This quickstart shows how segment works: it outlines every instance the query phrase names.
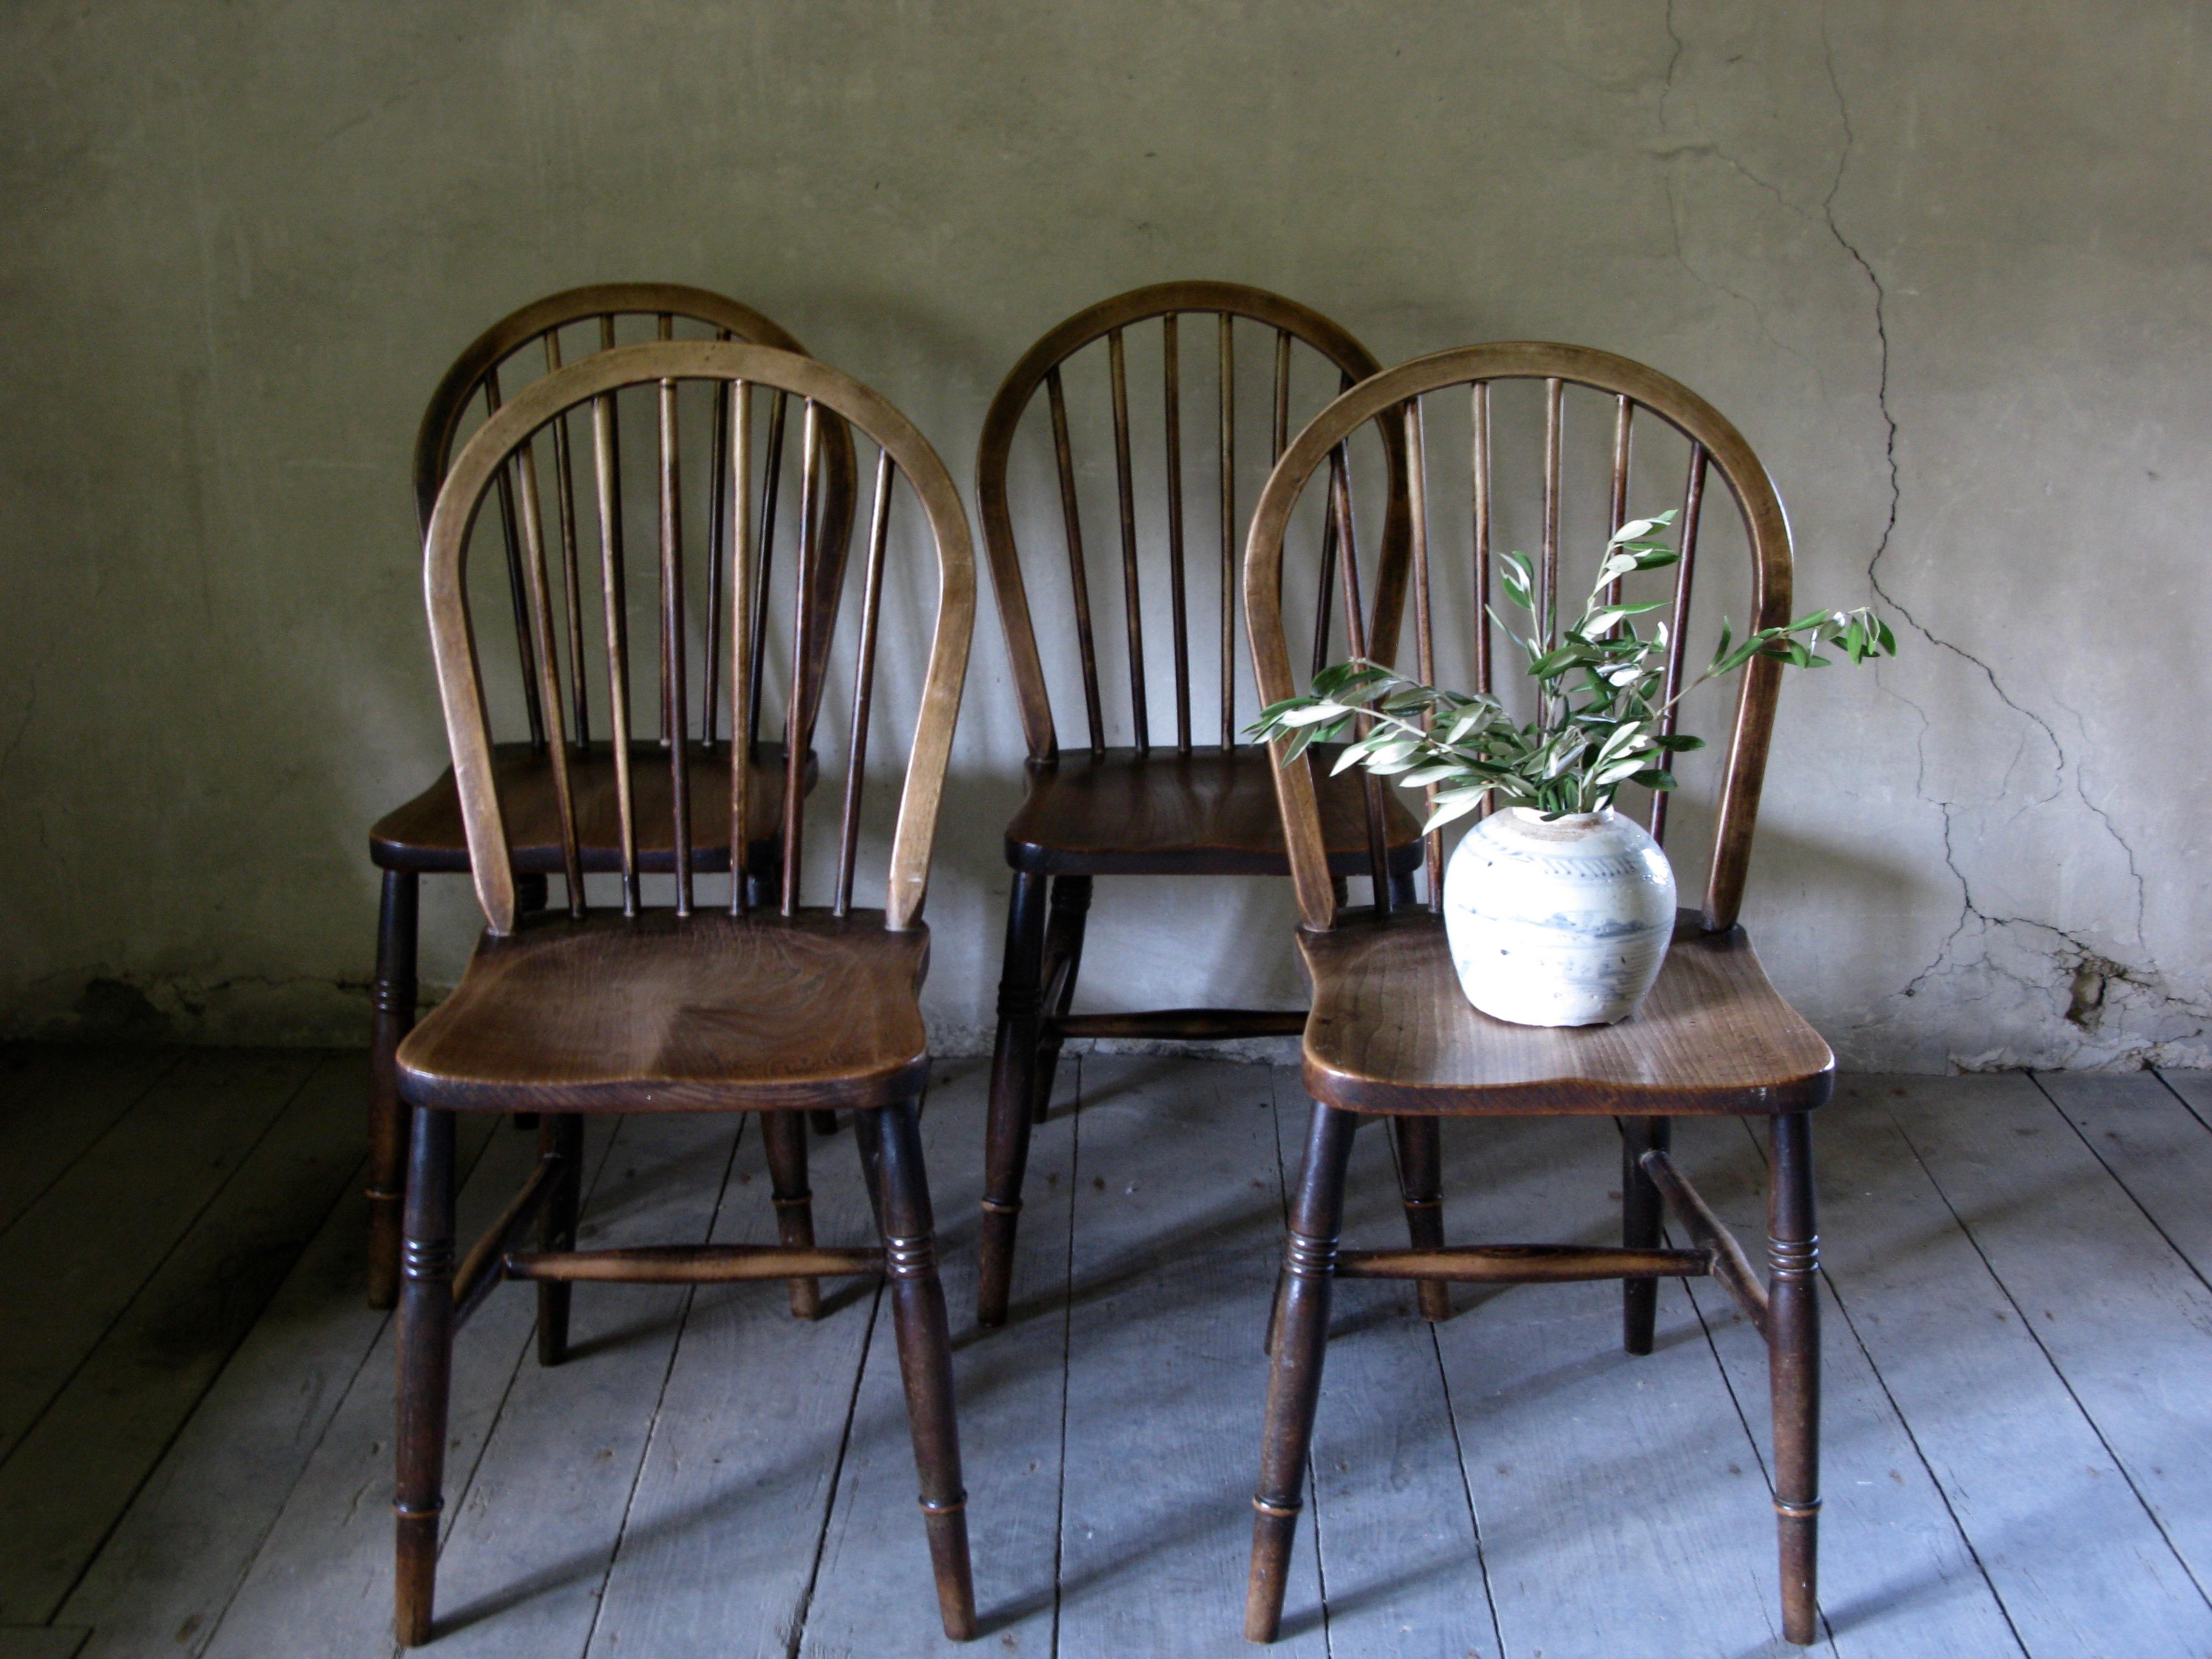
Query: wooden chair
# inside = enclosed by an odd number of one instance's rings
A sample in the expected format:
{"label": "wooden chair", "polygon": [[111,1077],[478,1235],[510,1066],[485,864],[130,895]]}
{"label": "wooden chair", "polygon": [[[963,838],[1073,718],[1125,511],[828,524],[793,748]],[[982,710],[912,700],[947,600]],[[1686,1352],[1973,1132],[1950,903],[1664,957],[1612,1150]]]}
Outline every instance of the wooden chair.
{"label": "wooden chair", "polygon": [[[1136,289],[1080,312],[1042,337],[1008,373],[987,412],[975,463],[979,512],[1027,739],[1026,799],[1006,830],[1006,855],[1013,868],[990,1097],[978,1318],[987,1327],[1004,1322],[1030,1124],[1043,1118],[1061,1045],[1070,1036],[1212,1040],[1297,1034],[1305,1012],[1201,1009],[1086,1015],[1071,1014],[1094,878],[1102,875],[1283,875],[1288,871],[1263,750],[1237,742],[1236,653],[1233,642],[1237,538],[1236,323],[1259,325],[1273,357],[1268,454],[1279,456],[1288,436],[1294,358],[1315,355],[1332,391],[1374,374],[1376,360],[1349,332],[1308,307],[1261,289],[1223,283],[1182,282]],[[1022,554],[1009,501],[1009,464],[1015,436],[1041,386],[1047,395],[1088,739],[1081,750],[1061,750],[1030,615]],[[1063,370],[1073,356],[1105,342],[1119,514],[1120,578],[1132,744],[1110,747]],[[1163,349],[1165,548],[1153,550],[1154,581],[1164,577],[1172,624],[1173,744],[1153,741],[1143,624],[1146,557],[1139,552],[1125,332],[1158,318]],[[1194,448],[1211,450],[1218,481],[1218,629],[1193,617],[1187,577],[1180,322],[1192,316],[1207,330],[1218,379],[1213,421],[1193,422]],[[1417,822],[1389,793],[1349,776],[1323,788],[1319,799],[1332,870],[1365,874],[1371,847],[1386,872],[1382,903],[1403,892],[1420,855]],[[1361,603],[1356,560],[1340,561],[1325,538],[1315,613],[1316,653],[1325,650],[1339,590],[1347,642],[1395,639],[1403,604],[1405,507],[1402,452],[1386,428],[1389,507],[1371,613]],[[1418,1243],[1437,1208],[1433,1122],[1410,1121],[1407,1211]],[[1218,634],[1218,743],[1205,743],[1193,726],[1194,630]]]}
{"label": "wooden chair", "polygon": [[[1623,1279],[1626,1350],[1650,1352],[1657,1278],[1711,1274],[1742,1308],[1770,1346],[1784,1628],[1793,1644],[1816,1640],[1818,1311],[1808,1112],[1830,1096],[1834,1060],[1826,1044],[1770,987],[1737,921],[1781,666],[1757,659],[1741,683],[1701,908],[1682,913],[1659,983],[1638,1012],[1614,1027],[1543,1029],[1505,1024],[1473,1009],[1457,985],[1440,916],[1429,908],[1352,911],[1338,902],[1310,763],[1293,762],[1275,780],[1302,916],[1298,943],[1314,994],[1302,1069],[1316,1107],[1288,1232],[1275,1323],[1246,1616],[1247,1638],[1265,1643],[1276,1636],[1311,1437],[1334,1278],[1427,1278],[1486,1284]],[[1632,422],[1642,412],[1689,441],[1667,684],[1678,686],[1708,473],[1717,471],[1739,507],[1752,562],[1749,628],[1789,619],[1792,548],[1783,507],[1760,463],[1735,428],[1699,397],[1652,369],[1596,350],[1512,343],[1449,350],[1388,370],[1339,398],[1291,444],[1256,506],[1244,574],[1249,623],[1261,696],[1270,702],[1294,693],[1279,590],[1285,528],[1294,502],[1346,433],[1380,416],[1401,421],[1408,450],[1418,674],[1435,679],[1423,397],[1470,387],[1472,593],[1488,599],[1492,518],[1491,388],[1501,381],[1540,382],[1545,407],[1541,584],[1556,590],[1561,487],[1561,413],[1565,386],[1593,387],[1610,401],[1613,422],[1611,524],[1618,529],[1628,511]],[[1362,1114],[1618,1115],[1625,1132],[1623,1245],[1620,1249],[1516,1244],[1384,1251],[1338,1249],[1350,1133]],[[1742,1250],[1668,1158],[1671,1119],[1724,1113],[1768,1118],[1772,1148],[1767,1283],[1760,1285]],[[1488,624],[1472,611],[1479,689],[1490,690]],[[1660,1249],[1662,1212],[1673,1213],[1687,1247]],[[1443,850],[1432,836],[1425,859],[1432,896]],[[1664,835],[1666,795],[1652,806],[1652,833]]]}
{"label": "wooden chair", "polygon": [[[403,1644],[430,1637],[453,1329],[501,1279],[538,1284],[540,1360],[564,1358],[570,1287],[577,1281],[711,1282],[787,1278],[796,1313],[817,1311],[816,1276],[887,1273],[944,1627],[956,1639],[973,1635],[974,1616],[946,1322],[915,1118],[928,1060],[917,994],[929,951],[921,915],[934,826],[972,632],[975,568],[966,518],[949,474],[920,434],[883,399],[844,375],[797,354],[742,343],[681,342],[614,348],[545,377],[507,404],[468,442],[440,492],[427,535],[425,580],[433,641],[474,882],[488,925],[460,984],[399,1046],[398,1088],[414,1110],[399,1317],[397,1630]],[[627,387],[656,391],[659,440],[659,613],[672,707],[688,696],[678,387],[708,381],[720,409],[710,465],[733,482],[717,496],[732,547],[753,544],[756,392],[804,398],[803,442],[811,481],[832,422],[850,422],[880,447],[866,551],[836,849],[817,881],[830,902],[802,906],[803,744],[785,745],[775,832],[781,878],[771,908],[736,879],[724,904],[697,893],[691,827],[702,810],[722,817],[721,835],[758,822],[759,765],[733,764],[724,744],[709,803],[692,793],[697,748],[674,726],[667,757],[673,908],[641,903],[643,776],[620,741],[611,760],[622,813],[620,908],[586,910],[580,787],[557,684],[538,459],[571,410],[588,415],[602,580],[620,585],[613,445],[617,395]],[[760,1114],[780,1225],[781,1244],[574,1249],[582,1112],[719,1111]],[[514,792],[490,737],[464,579],[471,528],[487,496],[510,477],[518,499],[527,627],[539,684],[566,904],[530,913],[510,850]],[[879,912],[853,906],[890,507],[898,473],[919,499],[935,550],[938,611]],[[454,1113],[468,1110],[541,1113],[541,1160],[532,1179],[457,1269],[453,1234]],[[817,1247],[807,1206],[805,1111],[850,1109],[883,1241],[881,1249]],[[754,570],[730,562],[720,685],[733,734],[752,731],[761,700]],[[802,536],[795,564],[787,720],[802,726],[806,664],[823,661],[817,535]],[[606,629],[614,733],[630,729],[625,636]],[[534,1216],[540,1249],[514,1248]]]}
{"label": "wooden chair", "polygon": [[[389,1308],[397,1296],[407,1118],[396,1089],[393,1057],[416,1018],[419,877],[470,868],[459,799],[450,769],[420,794],[381,818],[370,831],[370,855],[383,873],[373,1001],[369,1117],[369,1301]],[[426,531],[451,458],[475,404],[489,417],[502,405],[501,371],[535,372],[528,354],[541,353],[546,371],[562,366],[565,330],[570,356],[613,345],[622,319],[646,321],[664,338],[680,323],[705,325],[719,337],[800,351],[789,334],[748,307],[704,290],[667,284],[620,283],[581,287],[539,300],[493,325],[460,355],[432,395],[417,434],[413,471],[420,524]],[[547,877],[562,868],[544,710],[529,630],[514,477],[497,479],[497,507],[509,580],[526,738],[495,746],[514,860],[526,908],[544,905]],[[607,872],[623,867],[612,757],[585,676],[584,573],[578,559],[569,432],[554,431],[559,492],[553,585],[565,602],[566,685],[554,696],[572,708],[570,765],[583,869]],[[822,453],[819,568],[825,592],[835,593],[842,576],[854,505],[850,435],[829,422]],[[727,557],[718,511],[708,550],[709,663],[696,732],[705,743],[692,753],[702,775],[718,767],[714,636]],[[674,866],[663,768],[641,768],[642,838],[635,849],[641,871],[666,872]],[[770,883],[782,765],[772,744],[762,750],[750,846],[755,877]],[[728,869],[727,821],[712,808],[715,793],[703,775],[691,793],[698,806],[690,829],[692,867],[702,872]],[[769,456],[755,556],[764,571],[773,565],[786,407],[780,401],[771,419]],[[633,748],[638,761],[661,759],[672,713],[663,659],[660,731]],[[823,667],[811,664],[801,730],[811,733]]]}

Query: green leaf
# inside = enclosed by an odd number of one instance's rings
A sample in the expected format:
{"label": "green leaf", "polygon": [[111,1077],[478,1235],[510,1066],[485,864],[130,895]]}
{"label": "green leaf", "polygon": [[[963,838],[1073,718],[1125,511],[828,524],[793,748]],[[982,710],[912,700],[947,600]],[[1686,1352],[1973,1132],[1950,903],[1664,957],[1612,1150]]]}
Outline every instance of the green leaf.
{"label": "green leaf", "polygon": [[1354,711],[1346,706],[1334,702],[1322,702],[1291,710],[1279,717],[1279,725],[1290,728],[1306,726],[1343,717]]}

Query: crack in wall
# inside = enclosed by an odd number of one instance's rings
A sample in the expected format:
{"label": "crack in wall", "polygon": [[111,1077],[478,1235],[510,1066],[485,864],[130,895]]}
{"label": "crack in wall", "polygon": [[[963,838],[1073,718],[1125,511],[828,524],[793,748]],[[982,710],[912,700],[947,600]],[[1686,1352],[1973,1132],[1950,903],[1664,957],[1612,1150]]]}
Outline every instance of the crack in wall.
{"label": "crack in wall", "polygon": [[[2017,985],[2036,1000],[2046,1000],[2055,988],[1991,957],[1989,935],[2013,929],[2049,938],[2042,951],[2025,945],[2031,957],[2041,957],[2064,982],[2066,994],[2063,1012],[2054,1007],[2052,1039],[2075,1058],[2081,1051],[2067,1033],[2099,1034],[2117,1013],[2123,1027],[2179,1020],[2191,1029],[2162,1038],[2121,1031],[2118,1048],[2101,1062],[2159,1063],[2187,1053],[2202,1063],[2202,1048],[2191,1048],[2212,1018],[2202,998],[2175,992],[2146,946],[2148,889],[2134,850],[2110,811],[2089,797],[2078,761],[2071,761],[2051,722],[2008,693],[1990,662],[1931,629],[1883,583],[1880,566],[1893,545],[1901,508],[1901,474],[1897,452],[1899,426],[1890,402],[1891,358],[1887,290],[1872,263],[1841,227],[1835,205],[1856,144],[1856,133],[1839,76],[1824,0],[1818,11],[1823,64],[1843,134],[1834,173],[1820,207],[1831,237],[1857,268],[1869,287],[1878,352],[1876,402],[1885,426],[1884,459],[1889,492],[1887,516],[1867,568],[1868,582],[1878,598],[1925,641],[1977,669],[1997,700],[2039,732],[2053,755],[2053,787],[2033,805],[2046,805],[2064,793],[2070,770],[2075,795],[2122,853],[2135,892],[2135,943],[2143,964],[2121,963],[2081,934],[2038,917],[1998,915],[1979,907],[1954,840],[1957,801],[1929,793],[1926,762],[1927,717],[1908,697],[1883,687],[1922,715],[1915,793],[1941,813],[1943,861],[1960,887],[1960,915],[1934,958],[1896,994],[1896,1000],[1913,999],[1930,979],[1954,977],[1968,970],[1956,957],[1962,937],[1978,922],[1983,949],[1978,969]],[[1964,1067],[2022,1063],[2025,1054],[2002,1042],[1984,1055],[1951,1059]],[[1869,1019],[1853,1029],[1863,1031],[1882,1022]],[[1670,0],[1668,30],[1675,35]]]}

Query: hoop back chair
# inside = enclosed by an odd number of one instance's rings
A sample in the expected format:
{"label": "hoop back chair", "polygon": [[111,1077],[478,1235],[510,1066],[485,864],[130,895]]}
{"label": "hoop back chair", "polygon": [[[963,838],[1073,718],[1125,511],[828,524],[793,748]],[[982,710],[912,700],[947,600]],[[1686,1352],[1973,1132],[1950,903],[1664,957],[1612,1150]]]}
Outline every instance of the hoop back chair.
{"label": "hoop back chair", "polygon": [[[1486,1284],[1622,1279],[1626,1348],[1650,1352],[1658,1278],[1712,1275],[1741,1307],[1770,1346],[1784,1630],[1793,1644],[1817,1639],[1818,1305],[1808,1113],[1830,1096],[1834,1060],[1824,1041],[1770,987],[1737,921],[1782,665],[1755,658],[1737,693],[1711,863],[1699,908],[1682,911],[1659,982],[1638,1012],[1617,1025],[1551,1030],[1505,1024],[1474,1010],[1458,987],[1436,900],[1443,854],[1439,836],[1425,842],[1430,904],[1389,912],[1347,908],[1334,890],[1310,763],[1295,760],[1275,778],[1302,920],[1298,943],[1315,1001],[1304,1040],[1303,1075],[1315,1105],[1278,1291],[1245,1634],[1264,1643],[1277,1635],[1315,1413],[1334,1278],[1420,1278]],[[1791,542],[1782,505],[1760,462],[1731,424],[1695,394],[1659,373],[1616,356],[1563,345],[1506,343],[1442,352],[1390,369],[1340,397],[1290,445],[1255,507],[1244,573],[1249,633],[1262,699],[1294,694],[1279,598],[1283,537],[1292,506],[1345,434],[1380,416],[1400,422],[1408,453],[1416,672],[1434,682],[1435,640],[1423,398],[1467,392],[1471,426],[1472,626],[1480,690],[1490,690],[1489,599],[1493,515],[1492,386],[1504,380],[1540,383],[1545,410],[1539,606],[1558,590],[1563,396],[1568,386],[1595,389],[1613,405],[1610,524],[1617,531],[1628,513],[1632,425],[1640,415],[1673,428],[1689,442],[1665,675],[1669,696],[1678,689],[1709,478],[1717,472],[1739,508],[1751,554],[1751,628],[1789,619]],[[1340,1251],[1346,1158],[1358,1116],[1370,1115],[1618,1115],[1624,1127],[1623,1247],[1615,1249],[1516,1244],[1389,1251]],[[1668,1156],[1672,1117],[1729,1114],[1769,1118],[1772,1152],[1766,1283]],[[1680,1223],[1688,1248],[1660,1249],[1663,1212]],[[1653,796],[1651,831],[1665,835],[1667,796]]]}
{"label": "hoop back chair", "polygon": [[[538,645],[529,624],[523,530],[514,472],[499,475],[495,503],[512,604],[524,737],[496,746],[494,759],[507,795],[511,854],[526,906],[544,903],[548,877],[564,870],[547,738],[547,700],[566,706],[581,869],[594,872],[623,869],[623,832],[636,822],[638,869],[665,873],[674,867],[675,840],[667,806],[669,733],[679,723],[700,741],[686,750],[702,774],[717,767],[720,596],[729,566],[722,470],[711,478],[706,670],[697,715],[669,695],[671,663],[662,641],[659,732],[632,744],[635,819],[620,803],[604,702],[596,707],[585,669],[588,551],[579,558],[580,506],[567,422],[552,431],[556,509],[549,582],[565,612],[544,649],[555,665],[553,690],[540,682]],[[406,1155],[406,1115],[397,1091],[394,1055],[415,1019],[420,876],[470,868],[461,801],[450,768],[422,793],[378,821],[370,832],[371,857],[382,872],[376,968],[372,983],[372,1083],[369,1104],[369,1297],[373,1306],[392,1306],[398,1289],[399,1224]],[[421,528],[426,532],[453,454],[475,407],[488,419],[502,407],[502,370],[561,368],[564,330],[591,351],[612,346],[622,319],[647,319],[664,339],[681,323],[708,327],[719,337],[801,351],[786,331],[748,307],[705,290],[669,284],[614,283],[568,289],[527,305],[488,328],[455,360],[428,401],[416,439],[412,472]],[[821,447],[816,511],[817,605],[840,590],[850,538],[854,497],[852,441],[840,422],[828,422]],[[754,561],[763,576],[774,565],[787,404],[780,398],[771,415]],[[773,745],[764,749],[749,845],[756,878],[771,880],[781,767]],[[691,867],[702,872],[729,868],[727,821],[708,809],[715,794],[703,775],[690,792],[699,807],[689,829]],[[812,732],[824,664],[809,663],[799,732]],[[612,432],[617,502],[622,482],[620,423]],[[763,661],[762,617],[755,617],[754,661]],[[618,577],[623,565],[618,509],[615,562]]]}
{"label": "hoop back chair", "polygon": [[[1237,740],[1237,323],[1267,331],[1273,362],[1267,430],[1271,462],[1288,440],[1294,358],[1312,356],[1339,391],[1376,372],[1376,360],[1350,332],[1309,307],[1262,289],[1224,283],[1179,282],[1137,289],[1086,308],[1044,335],[1010,370],[987,412],[976,459],[977,503],[1028,746],[1025,800],[1006,831],[1006,854],[1013,869],[991,1089],[979,1301],[982,1324],[1004,1321],[1030,1126],[1044,1115],[1062,1042],[1071,1036],[1220,1040],[1297,1033],[1304,1012],[1194,1008],[1086,1016],[1071,1013],[1094,878],[1102,875],[1281,875],[1288,872],[1264,750]],[[1084,702],[1085,744],[1062,750],[1036,635],[1008,485],[1013,441],[1042,389],[1048,416]],[[1127,700],[1109,711],[1115,690],[1102,671],[1063,369],[1080,353],[1103,342],[1110,392]],[[1372,597],[1361,593],[1357,558],[1338,558],[1333,522],[1325,531],[1314,611],[1316,653],[1326,648],[1336,609],[1352,648],[1396,637],[1405,599],[1406,479],[1395,428],[1383,428],[1389,501]],[[1320,811],[1333,870],[1365,874],[1370,850],[1398,892],[1419,861],[1418,823],[1386,791],[1350,777],[1322,790]],[[1148,558],[1139,542],[1126,331],[1156,319],[1161,326],[1165,538]],[[1212,420],[1191,423],[1194,449],[1212,451],[1218,482],[1218,550],[1187,546],[1181,347],[1184,319],[1210,331],[1218,384]],[[1153,733],[1144,625],[1146,580],[1165,582],[1171,628],[1172,741]],[[1194,730],[1192,692],[1211,634],[1218,636],[1218,733]],[[1218,617],[1196,617],[1189,589],[1193,563],[1218,557]],[[1108,721],[1126,708],[1133,744],[1109,747]],[[1348,451],[1339,465],[1351,489]]]}
{"label": "hoop back chair", "polygon": [[[425,582],[433,643],[477,893],[488,925],[459,986],[409,1035],[397,1056],[401,1092],[414,1109],[399,1320],[397,1627],[403,1644],[427,1641],[430,1630],[453,1328],[501,1279],[538,1283],[541,1361],[565,1356],[568,1291],[576,1281],[713,1282],[785,1278],[798,1313],[817,1312],[817,1276],[887,1273],[941,1613],[949,1636],[972,1636],[974,1617],[945,1316],[915,1117],[928,1060],[917,994],[929,952],[922,912],[932,843],[974,619],[974,563],[967,520],[949,475],[920,434],[882,398],[805,356],[753,344],[684,341],[615,348],[545,377],[501,409],[463,449],[440,494],[427,536]],[[753,544],[756,392],[803,398],[803,444],[815,463],[831,422],[850,422],[879,447],[863,566],[834,852],[813,879],[827,903],[801,903],[806,804],[801,744],[784,745],[775,835],[781,880],[766,904],[738,872],[725,902],[709,902],[694,881],[688,828],[701,808],[679,764],[671,780],[673,906],[650,909],[637,898],[642,834],[622,836],[622,903],[598,910],[585,905],[577,773],[552,665],[553,610],[535,473],[541,442],[572,410],[588,413],[603,580],[617,579],[612,432],[617,394],[638,387],[656,394],[661,453],[660,616],[676,706],[689,695],[681,575],[679,382],[706,381],[729,416],[714,434],[736,484],[721,501],[732,547]],[[776,1203],[779,1244],[574,1249],[581,1113],[718,1110],[760,1115]],[[534,913],[523,904],[511,843],[513,789],[490,738],[465,580],[471,530],[486,499],[505,476],[517,479],[528,624],[538,672],[568,903]],[[854,906],[892,496],[902,474],[926,517],[939,582],[934,627],[889,855],[884,909]],[[539,1112],[542,1158],[531,1182],[457,1268],[453,1236],[454,1113]],[[805,1112],[849,1108],[883,1242],[879,1250],[817,1247],[807,1208]],[[732,733],[752,731],[758,710],[753,568],[731,562],[720,687]],[[827,659],[815,593],[818,538],[802,536],[794,565],[787,720],[800,726],[806,664]],[[710,807],[727,834],[754,823],[758,777],[725,748]],[[616,733],[629,722],[623,631],[609,626]],[[626,744],[615,744],[613,763],[627,813],[642,810]],[[534,1217],[540,1249],[514,1248]]]}

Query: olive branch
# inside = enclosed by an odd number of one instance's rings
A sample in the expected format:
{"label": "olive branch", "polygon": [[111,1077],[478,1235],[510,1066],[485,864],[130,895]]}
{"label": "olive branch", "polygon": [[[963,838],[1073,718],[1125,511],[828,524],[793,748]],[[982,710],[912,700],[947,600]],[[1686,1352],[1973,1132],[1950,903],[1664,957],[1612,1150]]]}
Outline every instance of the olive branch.
{"label": "olive branch", "polygon": [[1668,714],[1692,691],[1762,657],[1806,669],[1829,665],[1814,647],[1838,648],[1854,664],[1897,652],[1893,633],[1870,609],[1816,611],[1735,641],[1725,618],[1715,656],[1697,678],[1670,697],[1664,695],[1668,627],[1655,618],[1647,635],[1638,622],[1662,605],[1609,601],[1606,591],[1626,574],[1674,565],[1680,555],[1656,536],[1675,519],[1673,511],[1623,525],[1611,538],[1580,617],[1556,635],[1557,603],[1547,593],[1540,613],[1530,561],[1517,550],[1502,556],[1501,580],[1510,599],[1530,621],[1530,632],[1520,635],[1494,605],[1488,613],[1523,649],[1538,695],[1536,719],[1516,724],[1496,697],[1429,686],[1365,658],[1334,665],[1314,678],[1310,693],[1270,704],[1246,733],[1260,741],[1286,738],[1279,762],[1286,766],[1315,742],[1334,742],[1363,722],[1367,728],[1341,751],[1332,775],[1357,764],[1406,788],[1437,788],[1425,834],[1474,810],[1486,794],[1539,810],[1548,818],[1608,808],[1625,784],[1672,790],[1671,756],[1704,747],[1702,738],[1665,730]]}

